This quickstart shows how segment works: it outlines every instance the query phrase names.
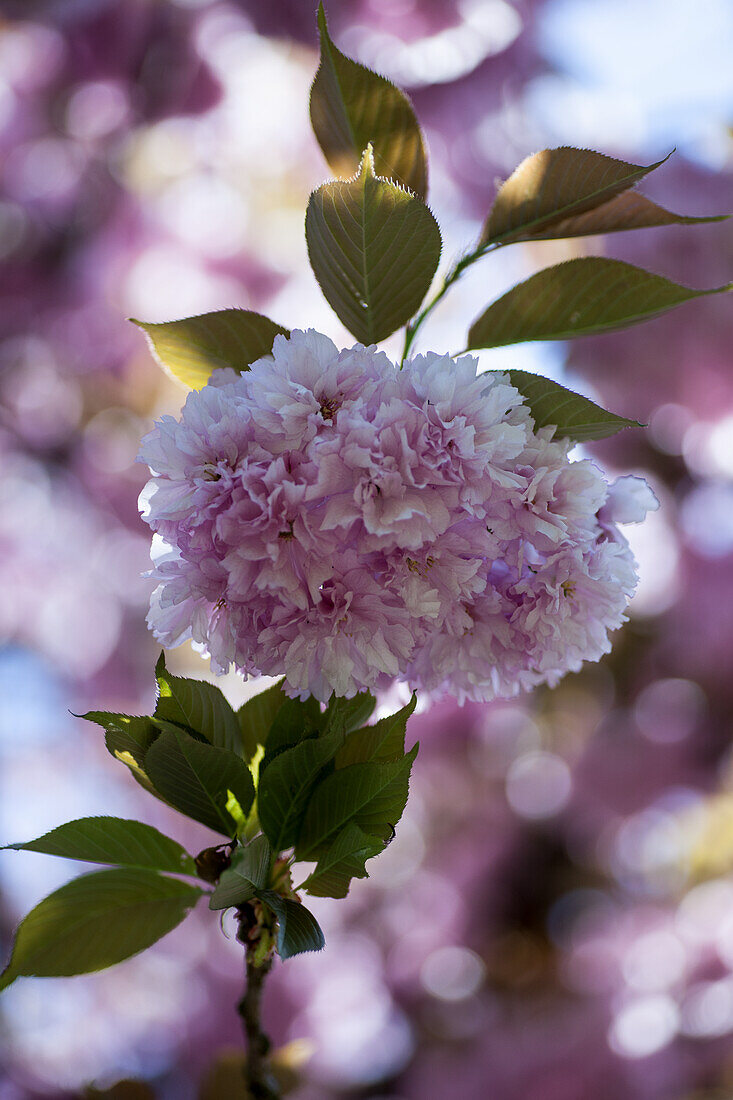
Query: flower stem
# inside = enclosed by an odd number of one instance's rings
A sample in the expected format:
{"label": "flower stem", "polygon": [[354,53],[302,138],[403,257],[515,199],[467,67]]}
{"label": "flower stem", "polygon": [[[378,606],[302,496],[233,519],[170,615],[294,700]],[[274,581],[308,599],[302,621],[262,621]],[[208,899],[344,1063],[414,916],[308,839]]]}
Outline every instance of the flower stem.
{"label": "flower stem", "polygon": [[248,944],[246,951],[246,986],[244,994],[238,1004],[238,1009],[247,1043],[247,1057],[245,1067],[245,1079],[249,1094],[253,1100],[280,1100],[281,1093],[269,1067],[268,1056],[271,1044],[261,1025],[261,1000],[264,983],[272,964],[271,957],[258,966],[253,957],[254,952]]}
{"label": "flower stem", "polygon": [[443,279],[436,292],[423,308],[405,328],[405,340],[401,362],[401,366],[407,357],[419,329],[438,303],[442,300],[452,285],[460,278],[464,271],[479,259],[501,247],[504,241],[496,241],[489,245],[480,244],[471,252],[465,254],[457,260]]}

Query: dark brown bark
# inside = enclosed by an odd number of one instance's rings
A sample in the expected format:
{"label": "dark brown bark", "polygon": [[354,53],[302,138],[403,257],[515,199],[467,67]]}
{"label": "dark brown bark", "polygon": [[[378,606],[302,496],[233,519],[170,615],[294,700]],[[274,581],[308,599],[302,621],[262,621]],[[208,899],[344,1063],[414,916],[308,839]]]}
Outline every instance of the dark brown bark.
{"label": "dark brown bark", "polygon": [[261,1025],[261,1000],[264,983],[272,964],[271,958],[259,966],[253,962],[251,948],[248,946],[246,964],[246,989],[238,1005],[238,1011],[241,1018],[247,1042],[247,1056],[245,1068],[245,1078],[252,1100],[280,1100],[281,1093],[269,1067],[268,1056],[271,1044]]}

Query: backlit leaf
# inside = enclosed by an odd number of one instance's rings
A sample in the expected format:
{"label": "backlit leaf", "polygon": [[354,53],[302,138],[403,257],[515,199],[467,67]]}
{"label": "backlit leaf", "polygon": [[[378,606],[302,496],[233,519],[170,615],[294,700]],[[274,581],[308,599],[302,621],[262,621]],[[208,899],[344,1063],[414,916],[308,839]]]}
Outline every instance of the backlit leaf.
{"label": "backlit leaf", "polygon": [[427,292],[439,262],[441,247],[440,232],[431,212],[422,201],[393,182],[376,175],[371,153],[368,147],[362,158],[357,176],[345,181],[330,181],[314,191],[309,200],[306,216],[306,236],[311,266],[327,300],[341,321],[358,340],[367,345],[382,341],[412,317]]}
{"label": "backlit leaf", "polygon": [[229,837],[236,835],[240,821],[226,809],[232,794],[242,810],[242,820],[249,813],[255,793],[252,777],[247,766],[241,758],[230,751],[197,741],[181,729],[162,733],[145,755],[144,766],[150,780],[171,805],[186,815]]}
{"label": "backlit leaf", "polygon": [[562,220],[539,232],[532,234],[532,239],[556,239],[604,234],[622,231],[671,225],[691,225],[726,220],[729,215],[695,217],[679,215],[671,212],[634,190],[629,190],[594,209]]}
{"label": "backlit leaf", "polygon": [[270,907],[277,917],[278,924],[276,945],[278,953],[283,960],[300,953],[321,950],[325,945],[325,940],[321,929],[314,917],[301,903],[281,896],[273,891],[266,890],[259,893],[259,897]]}
{"label": "backlit leaf", "polygon": [[94,872],[71,881],[40,902],[21,923],[17,931],[10,963],[0,978],[0,989],[5,988],[20,976],[68,976],[100,970],[130,957],[147,948],[178,925],[195,904],[202,892],[199,888],[149,870],[125,868]]}
{"label": "backlit leaf", "polygon": [[352,877],[362,878],[368,877],[365,867],[365,861],[379,854],[384,848],[383,841],[367,834],[353,824],[348,824],[337,836],[320,858],[314,871],[305,881],[302,888],[314,896],[338,898],[342,898],[347,895]]}
{"label": "backlit leaf", "polygon": [[321,50],[320,64],[311,90],[310,113],[314,132],[328,162],[336,175],[348,177],[356,172],[364,150],[370,142],[373,146],[376,169],[379,175],[396,180],[424,198],[427,190],[427,164],[421,131],[411,105],[404,93],[388,80],[342,54],[329,36],[324,8],[320,3],[318,13]]}
{"label": "backlit leaf", "polygon": [[649,166],[634,165],[590,150],[562,147],[540,151],[526,158],[500,187],[481,236],[481,244],[522,240],[543,234],[557,222],[596,208],[632,186],[663,163],[666,158]]}
{"label": "backlit leaf", "polygon": [[30,842],[7,845],[10,849],[34,851],[71,859],[100,863],[108,863],[131,867],[147,868],[174,873],[196,875],[194,861],[178,843],[151,826],[138,821],[102,816],[84,818],[66,823]]}
{"label": "backlit leaf", "polygon": [[691,289],[622,261],[595,257],[571,260],[545,269],[516,286],[495,302],[475,321],[469,331],[468,349],[496,347],[524,341],[561,340],[621,329],[652,318],[695,298],[730,290],[733,285],[707,290]]}
{"label": "backlit leaf", "polygon": [[105,744],[111,755],[126,765],[137,782],[146,790],[158,798],[162,797],[155,789],[146,775],[143,762],[145,754],[160,733],[160,727],[149,717],[131,716],[110,712],[99,712],[93,711],[80,716],[103,727],[106,733]]}
{"label": "backlit leaf", "polygon": [[252,362],[271,352],[275,336],[279,334],[288,335],[288,331],[261,314],[243,309],[231,308],[170,322],[154,323],[131,319],[146,335],[152,355],[167,373],[190,388],[199,389],[206,385],[212,372],[219,368],[230,367],[239,372],[247,369]]}

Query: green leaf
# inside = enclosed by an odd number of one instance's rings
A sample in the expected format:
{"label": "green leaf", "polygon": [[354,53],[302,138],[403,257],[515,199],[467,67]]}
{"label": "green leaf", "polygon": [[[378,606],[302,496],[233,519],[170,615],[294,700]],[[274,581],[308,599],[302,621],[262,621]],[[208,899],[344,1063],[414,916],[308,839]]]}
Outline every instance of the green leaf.
{"label": "green leaf", "polygon": [[376,706],[376,699],[370,692],[361,692],[349,699],[340,697],[332,697],[323,716],[323,725],[324,733],[328,733],[336,729],[345,734],[357,729],[370,717]]}
{"label": "green leaf", "polygon": [[245,847],[235,849],[230,866],[222,874],[209,902],[209,909],[218,910],[240,905],[249,900],[266,887],[269,879],[272,851],[265,836],[258,836]]}
{"label": "green leaf", "polygon": [[[160,730],[150,718],[145,716],[131,716],[110,712],[90,711],[78,717],[99,725],[109,734],[115,734],[113,739],[120,752],[128,752],[137,762],[138,756],[141,762],[144,754],[159,734]],[[110,750],[115,756],[115,749]]]}
{"label": "green leaf", "polygon": [[274,340],[278,334],[289,335],[288,331],[259,313],[237,308],[232,308],[170,322],[152,323],[131,319],[146,335],[152,355],[167,373],[190,388],[198,389],[206,385],[212,372],[217,368],[230,367],[239,372],[247,369],[252,362],[271,352]]}
{"label": "green leaf", "polygon": [[537,427],[556,426],[555,438],[569,438],[577,442],[601,439],[610,436],[627,427],[643,427],[640,422],[622,417],[605,410],[588,399],[547,378],[519,370],[506,371],[512,383],[523,396]]}
{"label": "green leaf", "polygon": [[414,693],[409,703],[399,711],[382,719],[373,725],[352,732],[336,755],[336,768],[340,769],[352,764],[374,761],[381,762],[393,762],[403,757],[407,721],[414,711],[418,699]]}
{"label": "green leaf", "polygon": [[255,791],[251,774],[243,760],[230,751],[197,741],[184,731],[179,729],[162,733],[146,753],[144,765],[151,782],[173,807],[188,816],[229,837],[235,836],[240,822],[226,808],[232,794],[241,808],[242,818],[246,818],[254,799]]}
{"label": "green leaf", "polygon": [[206,740],[217,747],[241,754],[242,741],[239,722],[236,714],[220,690],[206,681],[178,677],[170,674],[165,667],[164,655],[162,651],[155,669],[159,693],[154,717],[185,727],[190,731],[201,734]]}
{"label": "green leaf", "polygon": [[501,186],[481,235],[481,245],[534,238],[547,233],[560,221],[595,209],[629,188],[665,162],[665,158],[649,166],[641,166],[618,160],[590,150],[563,147],[542,151],[527,157]]}
{"label": "green leaf", "polygon": [[441,247],[440,231],[432,214],[422,201],[396,184],[376,175],[369,146],[362,157],[358,175],[346,181],[330,181],[314,191],[309,200],[306,216],[306,236],[311,266],[327,300],[345,326],[364,345],[378,343],[408,321],[417,310],[429,287],[439,262]]}
{"label": "green leaf", "polygon": [[98,871],[75,879],[40,902],[22,922],[17,931],[10,963],[0,978],[0,989],[7,987],[19,976],[68,976],[100,970],[130,957],[147,948],[179,924],[195,904],[202,892],[199,888],[148,870],[127,868]]}
{"label": "green leaf", "polygon": [[364,866],[366,860],[379,854],[384,849],[384,842],[368,835],[354,824],[349,824],[342,830],[320,858],[314,871],[304,882],[301,887],[313,895],[321,897],[342,898],[347,895],[352,877],[364,878],[369,876]]}
{"label": "green leaf", "polygon": [[162,798],[148,778],[143,765],[145,754],[160,733],[160,726],[149,717],[131,716],[109,712],[100,712],[92,711],[80,716],[103,727],[106,731],[105,742],[108,752],[118,760],[126,765],[135,779],[144,789],[158,798]]}
{"label": "green leaf", "polygon": [[77,860],[159,870],[173,873],[195,875],[196,871],[192,857],[175,841],[151,826],[138,821],[104,816],[82,818],[66,823],[30,842],[6,845],[9,849],[34,851]]}
{"label": "green leaf", "polygon": [[318,701],[310,695],[305,701],[286,698],[278,710],[270,728],[265,745],[265,753],[260,766],[260,777],[265,770],[280,753],[304,740],[317,736],[323,720]]}
{"label": "green leaf", "polygon": [[329,734],[305,740],[279,754],[262,774],[257,794],[259,820],[276,854],[295,845],[310,796],[324,768],[333,758],[343,740],[343,731],[337,728]]}
{"label": "green leaf", "polygon": [[571,260],[545,269],[516,286],[490,306],[474,323],[469,332],[468,349],[498,347],[523,341],[562,340],[621,329],[654,317],[695,298],[724,292],[733,288],[733,284],[708,290],[691,289],[621,261],[596,257]]}
{"label": "green leaf", "polygon": [[387,841],[401,816],[407,800],[410,769],[418,750],[416,746],[398,762],[386,763],[371,762],[350,765],[329,775],[316,789],[310,801],[301,829],[296,851],[298,858],[305,859],[320,858],[344,826],[352,822],[369,834]]}
{"label": "green leaf", "polygon": [[323,933],[314,916],[299,902],[285,898],[269,889],[259,893],[259,898],[270,907],[277,918],[278,924],[276,945],[278,953],[283,960],[300,953],[320,950],[326,945]]}
{"label": "green leaf", "polygon": [[259,891],[268,885],[273,852],[267,839],[264,835],[259,835],[250,842],[246,847],[238,848],[235,853],[237,858],[233,860],[232,866],[237,866],[241,875],[247,877]]}
{"label": "green leaf", "polygon": [[213,911],[218,911],[240,906],[253,899],[257,892],[255,885],[246,877],[238,873],[234,866],[223,872],[217,885],[209,900],[209,908]]}
{"label": "green leaf", "polygon": [[695,217],[679,215],[671,212],[634,190],[630,190],[619,195],[595,209],[563,219],[544,230],[533,234],[531,239],[557,239],[605,234],[615,232],[672,225],[692,225],[727,220],[729,215]]}
{"label": "green leaf", "polygon": [[322,2],[317,10],[321,50],[320,64],[311,90],[310,114],[313,130],[327,160],[336,175],[347,177],[355,174],[364,150],[369,143],[373,145],[375,162],[380,175],[394,179],[424,198],[427,191],[427,162],[421,131],[410,102],[403,92],[388,80],[342,54],[330,38]]}
{"label": "green leaf", "polygon": [[265,744],[275,718],[286,697],[282,690],[282,680],[246,701],[237,712],[237,717],[245,759],[250,762],[257,752],[258,746]]}

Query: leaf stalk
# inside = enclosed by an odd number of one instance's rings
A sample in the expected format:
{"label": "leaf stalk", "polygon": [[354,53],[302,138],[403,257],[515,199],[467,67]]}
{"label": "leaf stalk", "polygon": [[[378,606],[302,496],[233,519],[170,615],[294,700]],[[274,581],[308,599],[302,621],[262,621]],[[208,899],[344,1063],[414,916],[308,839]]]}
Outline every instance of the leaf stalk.
{"label": "leaf stalk", "polygon": [[495,251],[504,244],[509,242],[497,241],[488,245],[480,244],[472,251],[462,255],[443,278],[437,290],[427,303],[407,325],[405,329],[405,340],[400,365],[401,369],[412,347],[415,337],[425,321],[455,282],[461,277],[465,270],[486,255]]}

